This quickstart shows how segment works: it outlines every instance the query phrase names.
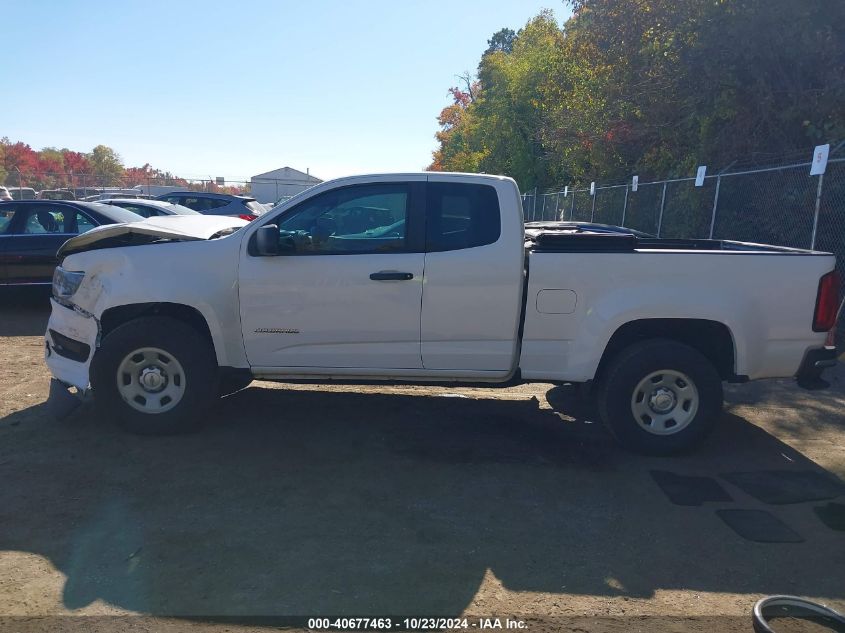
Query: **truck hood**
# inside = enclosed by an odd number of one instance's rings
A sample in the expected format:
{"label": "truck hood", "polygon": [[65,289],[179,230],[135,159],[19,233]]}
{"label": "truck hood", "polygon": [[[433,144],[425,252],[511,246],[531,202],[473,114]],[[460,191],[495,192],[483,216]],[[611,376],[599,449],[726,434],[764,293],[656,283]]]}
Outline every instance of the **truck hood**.
{"label": "truck hood", "polygon": [[236,217],[192,215],[175,215],[171,216],[158,216],[135,222],[100,226],[72,238],[65,242],[58,250],[57,257],[61,258],[70,254],[95,249],[178,241],[206,240],[227,235],[248,224],[248,221]]}

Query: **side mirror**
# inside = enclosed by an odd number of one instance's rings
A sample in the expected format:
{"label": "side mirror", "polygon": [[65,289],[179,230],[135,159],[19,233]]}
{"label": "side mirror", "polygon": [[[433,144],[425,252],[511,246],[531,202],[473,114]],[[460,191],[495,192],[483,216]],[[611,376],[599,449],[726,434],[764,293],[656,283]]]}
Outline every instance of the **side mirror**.
{"label": "side mirror", "polygon": [[255,234],[255,250],[257,255],[262,256],[274,256],[278,255],[280,251],[279,244],[279,230],[277,224],[270,224],[260,227]]}

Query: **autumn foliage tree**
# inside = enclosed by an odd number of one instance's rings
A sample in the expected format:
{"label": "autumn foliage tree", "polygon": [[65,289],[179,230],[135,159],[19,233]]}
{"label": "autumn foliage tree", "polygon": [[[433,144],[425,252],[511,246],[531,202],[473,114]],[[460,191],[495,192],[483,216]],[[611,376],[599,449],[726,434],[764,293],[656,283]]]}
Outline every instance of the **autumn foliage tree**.
{"label": "autumn foliage tree", "polygon": [[37,151],[24,142],[12,143],[6,136],[0,139],[0,183],[14,187],[20,186],[31,187],[37,190],[70,187],[94,187],[117,186],[131,187],[136,185],[159,184],[179,187],[211,190],[228,193],[241,193],[244,188],[235,186],[218,186],[207,182],[194,184],[167,171],[157,169],[148,164],[138,167],[124,167],[120,155],[108,146],[98,145],[89,153],[83,153],[64,148],[47,147]]}
{"label": "autumn foliage tree", "polygon": [[723,166],[741,157],[758,163],[806,150],[816,144],[845,137],[845,3],[822,0],[689,0],[573,0],[573,15],[561,28],[550,11],[543,12],[514,34],[506,28],[493,35],[480,59],[473,99],[469,103],[456,99],[439,116],[438,146],[430,169],[496,172],[514,176],[523,188],[547,187],[566,182],[622,179],[635,172],[644,176],[687,175],[696,164]]}
{"label": "autumn foliage tree", "polygon": [[464,90],[456,86],[449,89],[453,103],[442,110],[438,118],[441,130],[436,133],[436,137],[440,143],[440,149],[434,152],[431,169],[470,172],[476,172],[485,154],[478,142],[478,130],[474,129],[474,118],[469,108],[473,101],[471,82]]}

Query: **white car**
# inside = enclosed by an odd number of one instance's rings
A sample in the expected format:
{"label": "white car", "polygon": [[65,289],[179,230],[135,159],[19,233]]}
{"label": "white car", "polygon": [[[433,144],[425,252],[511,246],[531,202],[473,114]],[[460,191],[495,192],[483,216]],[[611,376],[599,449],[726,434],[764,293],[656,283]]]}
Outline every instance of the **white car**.
{"label": "white car", "polygon": [[198,212],[183,206],[157,200],[140,199],[130,198],[111,198],[98,201],[103,204],[120,207],[126,209],[143,217],[148,217],[172,215],[200,215]]}
{"label": "white car", "polygon": [[0,201],[9,201],[13,200],[12,196],[10,194],[8,189],[4,186],[0,186]]}
{"label": "white car", "polygon": [[832,336],[838,305],[834,256],[827,253],[725,241],[662,240],[607,227],[566,223],[524,225],[518,188],[510,178],[482,175],[424,173],[350,177],[316,185],[251,223],[231,217],[165,217],[95,229],[68,241],[61,249],[47,334],[46,360],[55,379],[52,393],[58,396],[67,385],[88,392],[126,428],[139,433],[172,433],[198,427],[218,393],[247,384],[251,379],[328,381],[335,380],[503,384],[521,381],[595,383],[599,414],[625,445],[647,452],[670,453],[692,447],[712,429],[722,407],[722,383],[796,375],[804,385],[818,386],[822,369],[836,362]]}

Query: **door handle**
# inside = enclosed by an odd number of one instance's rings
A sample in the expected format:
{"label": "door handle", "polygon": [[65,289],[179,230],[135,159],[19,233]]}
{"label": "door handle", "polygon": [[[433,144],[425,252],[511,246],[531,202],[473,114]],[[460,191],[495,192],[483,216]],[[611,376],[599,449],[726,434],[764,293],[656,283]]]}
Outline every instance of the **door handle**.
{"label": "door handle", "polygon": [[414,277],[413,273],[390,271],[382,271],[369,274],[369,279],[377,281],[383,281],[390,280],[403,281],[412,280]]}

